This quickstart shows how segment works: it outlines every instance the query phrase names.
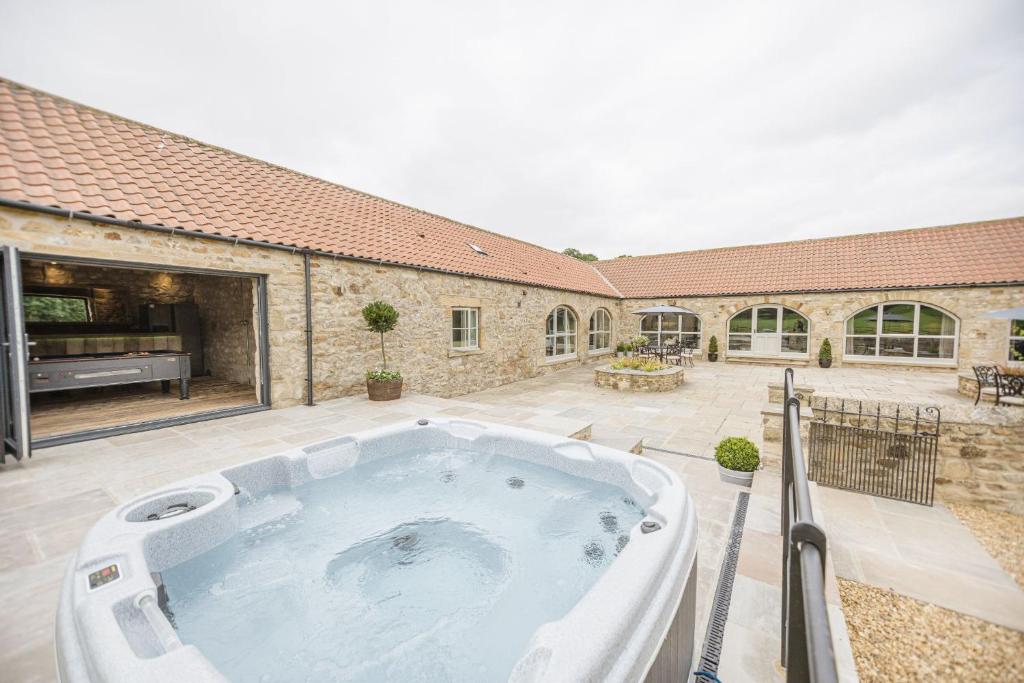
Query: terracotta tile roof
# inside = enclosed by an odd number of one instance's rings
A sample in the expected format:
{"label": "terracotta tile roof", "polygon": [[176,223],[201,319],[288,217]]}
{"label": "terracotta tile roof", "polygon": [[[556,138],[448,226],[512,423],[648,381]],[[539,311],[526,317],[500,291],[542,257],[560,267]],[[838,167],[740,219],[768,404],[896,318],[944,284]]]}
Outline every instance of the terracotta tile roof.
{"label": "terracotta tile roof", "polygon": [[624,258],[597,262],[596,266],[625,297],[647,298],[795,292],[972,285],[1024,282],[1024,217],[984,222],[788,242]]}
{"label": "terracotta tile roof", "polygon": [[[473,227],[125,119],[0,79],[0,194],[2,198],[171,227],[313,249],[342,255],[560,289],[616,296],[614,289],[588,264],[538,246]],[[476,253],[469,245],[481,246],[486,256]]]}
{"label": "terracotta tile roof", "polygon": [[[642,298],[1024,282],[1024,218],[942,227],[617,259],[591,265],[535,245],[467,225],[125,119],[0,79],[0,198],[201,232],[313,249],[345,256],[579,292]],[[477,254],[470,245],[478,245],[487,255]]]}

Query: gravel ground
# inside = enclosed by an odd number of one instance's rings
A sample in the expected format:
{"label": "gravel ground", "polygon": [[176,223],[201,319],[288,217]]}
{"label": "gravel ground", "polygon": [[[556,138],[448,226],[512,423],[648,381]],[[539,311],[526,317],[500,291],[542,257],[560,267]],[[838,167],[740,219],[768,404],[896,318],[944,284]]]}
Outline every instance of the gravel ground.
{"label": "gravel ground", "polygon": [[862,683],[901,681],[1024,681],[1024,634],[875,587],[844,579],[838,579],[841,597],[859,677]]}
{"label": "gravel ground", "polygon": [[990,511],[976,506],[956,505],[948,505],[949,508],[972,533],[985,549],[1020,586],[1024,589],[1024,517],[1005,512]]}

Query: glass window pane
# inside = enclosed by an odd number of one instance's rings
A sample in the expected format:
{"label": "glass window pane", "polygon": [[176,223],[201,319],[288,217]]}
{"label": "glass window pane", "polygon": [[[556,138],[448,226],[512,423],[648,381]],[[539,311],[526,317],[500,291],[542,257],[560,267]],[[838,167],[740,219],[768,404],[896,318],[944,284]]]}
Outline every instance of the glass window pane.
{"label": "glass window pane", "polygon": [[23,299],[23,309],[26,322],[89,322],[89,315],[88,300],[82,297],[24,294]]}
{"label": "glass window pane", "polygon": [[882,330],[882,334],[914,334],[914,312],[915,306],[912,304],[888,304],[883,307]]}
{"label": "glass window pane", "polygon": [[548,316],[546,323],[547,334],[550,335],[554,333],[554,329],[555,325],[554,320],[554,315],[553,313]]}
{"label": "glass window pane", "polygon": [[474,327],[471,331],[470,329],[469,346],[472,347],[478,347],[478,330]]}
{"label": "glass window pane", "polygon": [[465,310],[461,309],[454,309],[452,312],[452,322],[453,328],[462,328],[467,327],[466,320]]}
{"label": "glass window pane", "polygon": [[736,315],[730,320],[729,327],[729,332],[734,333],[747,333],[751,332],[752,309]]}
{"label": "glass window pane", "polygon": [[933,307],[922,305],[920,308],[920,316],[918,326],[918,334],[923,335],[937,335],[950,336],[955,335],[955,323],[954,319]]}
{"label": "glass window pane", "polygon": [[700,341],[700,337],[699,333],[686,333],[681,335],[680,334],[682,344],[688,348],[697,348]]}
{"label": "glass window pane", "polygon": [[914,337],[879,337],[879,355],[889,357],[900,357],[911,358],[914,354]]}
{"label": "glass window pane", "polygon": [[751,335],[747,334],[729,334],[729,350],[738,351],[747,351],[751,350]]}
{"label": "glass window pane", "polygon": [[1010,337],[1024,337],[1024,320],[1011,320],[1011,328]]}
{"label": "glass window pane", "polygon": [[648,332],[657,332],[658,328],[658,316],[654,315],[645,315],[641,321],[641,331]]}
{"label": "glass window pane", "polygon": [[924,337],[918,339],[918,358],[934,358],[949,359],[953,358],[954,344],[954,339],[950,338],[934,338]]}
{"label": "glass window pane", "polygon": [[571,333],[575,334],[576,330],[576,319],[574,315],[569,311],[565,309],[566,325],[566,330]]}
{"label": "glass window pane", "polygon": [[784,307],[782,317],[782,332],[797,333],[808,333],[807,319],[803,316],[795,311]]}
{"label": "glass window pane", "polygon": [[756,313],[757,323],[756,331],[759,333],[772,333],[777,331],[777,321],[778,313],[777,309],[773,307],[767,308],[758,308]]}
{"label": "glass window pane", "polygon": [[680,316],[675,314],[662,315],[662,331],[678,331],[680,328]]}
{"label": "glass window pane", "polygon": [[700,320],[696,315],[684,314],[682,317],[681,331],[686,332],[700,332]]}
{"label": "glass window pane", "polygon": [[562,309],[557,309],[555,314],[556,320],[556,331],[560,332],[564,332],[566,328],[566,320],[565,311]]}
{"label": "glass window pane", "polygon": [[862,337],[847,337],[846,342],[846,355],[869,356],[876,356],[877,341],[876,337]]}
{"label": "glass window pane", "polygon": [[1019,361],[1024,362],[1024,339],[1016,339],[1011,341],[1009,350],[1008,359],[1010,361]]}
{"label": "glass window pane", "polygon": [[877,306],[874,306],[858,313],[847,322],[847,334],[852,335],[873,335],[877,334]]}
{"label": "glass window pane", "polygon": [[807,353],[807,335],[787,335],[783,334],[781,338],[781,351],[793,353]]}
{"label": "glass window pane", "polygon": [[466,346],[467,335],[465,330],[459,329],[453,329],[452,333],[453,347],[456,348],[461,348]]}
{"label": "glass window pane", "polygon": [[469,309],[468,313],[469,323],[470,328],[476,328],[478,325],[478,309]]}
{"label": "glass window pane", "polygon": [[555,355],[563,355],[565,352],[565,336],[559,336],[555,338],[555,342],[554,351]]}
{"label": "glass window pane", "polygon": [[554,355],[555,339],[554,337],[547,337],[545,345],[545,355],[550,356]]}

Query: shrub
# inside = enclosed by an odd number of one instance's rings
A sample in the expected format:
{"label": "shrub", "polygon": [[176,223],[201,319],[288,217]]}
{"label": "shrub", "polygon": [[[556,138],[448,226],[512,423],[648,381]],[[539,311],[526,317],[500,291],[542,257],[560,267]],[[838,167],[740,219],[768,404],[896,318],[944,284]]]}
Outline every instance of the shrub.
{"label": "shrub", "polygon": [[366,378],[369,380],[373,380],[386,382],[391,381],[397,381],[402,379],[401,373],[396,370],[377,369],[375,370],[370,370],[366,372]]}
{"label": "shrub", "polygon": [[827,337],[822,342],[819,351],[818,357],[820,361],[832,361],[832,351],[830,341]]}
{"label": "shrub", "polygon": [[619,342],[616,347],[616,353],[623,353],[630,349],[625,342]]}
{"label": "shrub", "polygon": [[367,305],[361,310],[362,315],[368,326],[369,331],[379,333],[380,335],[383,366],[382,370],[387,371],[387,364],[384,341],[384,333],[392,331],[397,324],[399,314],[395,308],[388,303],[378,300]]}
{"label": "shrub", "polygon": [[742,472],[752,472],[757,469],[760,461],[758,447],[748,439],[743,437],[727,437],[718,444],[715,451],[715,459],[721,466],[731,470]]}
{"label": "shrub", "polygon": [[611,363],[611,368],[616,370],[627,369],[637,370],[645,372],[654,372],[669,367],[654,359],[643,359],[635,357],[617,359]]}
{"label": "shrub", "polygon": [[634,349],[638,347],[646,346],[650,345],[650,340],[646,337],[641,335],[633,338],[631,342]]}
{"label": "shrub", "polygon": [[708,346],[708,350],[709,354],[718,352],[718,344],[716,336],[711,336],[709,340]]}

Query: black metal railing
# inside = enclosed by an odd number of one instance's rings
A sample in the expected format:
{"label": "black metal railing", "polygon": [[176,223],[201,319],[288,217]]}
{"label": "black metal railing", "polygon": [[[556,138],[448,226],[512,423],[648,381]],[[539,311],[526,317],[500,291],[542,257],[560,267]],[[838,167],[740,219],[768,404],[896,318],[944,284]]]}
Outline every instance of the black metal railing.
{"label": "black metal railing", "polygon": [[814,522],[800,431],[800,399],[795,395],[793,369],[786,369],[784,384],[784,421],[782,454],[781,531],[783,537],[781,661],[786,670],[786,682],[836,683],[838,679],[825,593],[827,540],[824,530]]}
{"label": "black metal railing", "polygon": [[808,479],[819,484],[924,505],[933,505],[941,420],[940,411],[937,407],[875,405],[865,409],[863,401],[825,400],[815,403],[814,418],[810,426]]}

